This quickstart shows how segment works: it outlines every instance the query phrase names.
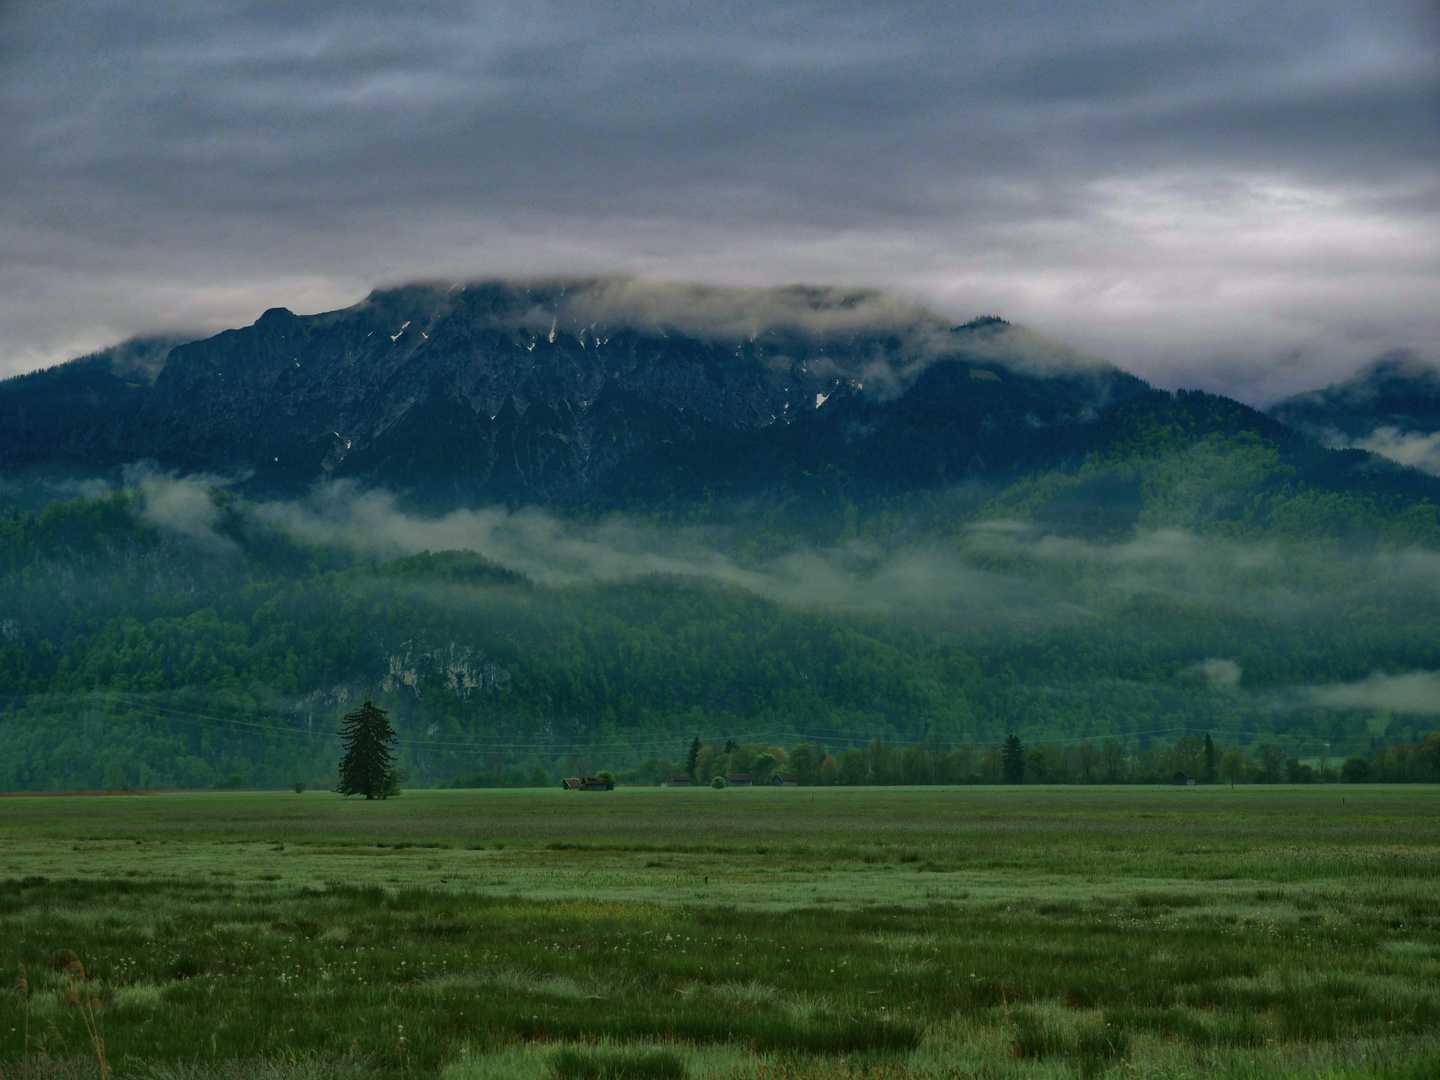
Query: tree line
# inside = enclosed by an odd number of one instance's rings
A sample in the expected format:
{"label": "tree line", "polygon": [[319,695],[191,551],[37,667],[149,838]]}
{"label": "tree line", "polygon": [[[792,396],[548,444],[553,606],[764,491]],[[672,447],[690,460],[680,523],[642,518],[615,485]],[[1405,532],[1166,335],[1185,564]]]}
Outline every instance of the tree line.
{"label": "tree line", "polygon": [[1250,749],[1225,746],[1210,735],[1186,735],[1167,745],[1130,752],[1117,739],[1028,745],[1012,733],[1000,745],[947,747],[934,737],[904,748],[874,740],[862,747],[830,748],[808,741],[786,748],[765,743],[704,742],[695,736],[679,762],[660,756],[614,774],[618,784],[658,786],[680,773],[703,785],[728,774],[746,774],[757,784],[770,783],[777,774],[789,774],[802,786],[1009,784],[1146,784],[1173,783],[1178,772],[1202,783],[1440,782],[1440,731],[1381,748],[1369,757],[1357,755],[1341,760],[1324,753],[1309,759],[1298,757],[1281,742],[1264,742]]}

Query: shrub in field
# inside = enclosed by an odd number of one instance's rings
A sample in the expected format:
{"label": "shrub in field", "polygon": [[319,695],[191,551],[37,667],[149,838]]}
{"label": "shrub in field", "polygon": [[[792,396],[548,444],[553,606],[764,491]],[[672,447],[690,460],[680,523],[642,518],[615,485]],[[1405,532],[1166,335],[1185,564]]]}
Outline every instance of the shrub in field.
{"label": "shrub in field", "polygon": [[726,782],[723,776],[715,776],[711,782],[711,787],[718,790],[726,787]]}

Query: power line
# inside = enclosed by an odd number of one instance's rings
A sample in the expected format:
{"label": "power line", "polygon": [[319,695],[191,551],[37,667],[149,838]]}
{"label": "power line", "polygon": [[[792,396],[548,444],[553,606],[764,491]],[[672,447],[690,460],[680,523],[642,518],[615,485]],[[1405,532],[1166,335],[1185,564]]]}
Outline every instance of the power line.
{"label": "power line", "polygon": [[[417,750],[492,755],[539,751],[553,755],[574,750],[596,751],[608,745],[638,753],[677,748],[678,735],[652,735],[632,739],[621,734],[498,736],[447,736],[443,737],[397,734],[398,744]],[[179,722],[205,723],[295,739],[327,740],[338,736],[334,731],[303,729],[280,720],[269,724],[186,709],[123,691],[108,690],[103,693],[106,701],[117,702]],[[788,735],[829,744],[844,744],[847,749],[869,746],[878,736],[797,725],[789,729],[724,733],[727,739],[744,743],[768,743]],[[1076,745],[1113,738],[1123,742],[1158,737],[1176,738],[1194,733],[1185,724],[1174,724],[1137,731],[1039,739],[1031,745]],[[1222,738],[1255,740],[1257,732],[1211,728],[1207,733]],[[959,744],[979,751],[1000,747],[1001,741],[970,741]],[[1365,740],[1358,736],[1346,741],[1357,744]],[[917,747],[927,741],[923,739],[910,744]]]}

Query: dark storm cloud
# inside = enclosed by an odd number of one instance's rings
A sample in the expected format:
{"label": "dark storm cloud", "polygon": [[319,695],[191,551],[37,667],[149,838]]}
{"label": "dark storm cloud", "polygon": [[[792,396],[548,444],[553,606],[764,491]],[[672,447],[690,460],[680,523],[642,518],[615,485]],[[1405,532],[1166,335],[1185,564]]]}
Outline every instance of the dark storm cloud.
{"label": "dark storm cloud", "polygon": [[142,330],[210,329],[250,320],[271,303],[309,311],[354,301],[375,283],[417,277],[614,272],[739,284],[814,282],[881,286],[957,319],[991,309],[1168,383],[1207,384],[1258,399],[1324,380],[1393,345],[1433,354],[1440,337],[1440,29],[1432,3],[1368,5],[1310,3],[810,5],[562,4],[61,4],[0,7],[0,105],[11,122],[0,158],[0,364],[17,371]]}

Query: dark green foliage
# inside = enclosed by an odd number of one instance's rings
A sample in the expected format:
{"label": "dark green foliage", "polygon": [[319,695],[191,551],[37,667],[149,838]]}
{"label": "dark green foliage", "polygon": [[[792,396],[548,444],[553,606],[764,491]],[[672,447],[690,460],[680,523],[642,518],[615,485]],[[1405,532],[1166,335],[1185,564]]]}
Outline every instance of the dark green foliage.
{"label": "dark green foliage", "polygon": [[1371,768],[1370,763],[1364,758],[1357,755],[1347,759],[1342,767],[1341,774],[1343,780],[1352,783],[1357,783],[1369,779]]}
{"label": "dark green foliage", "polygon": [[[1022,782],[1025,776],[1027,765],[1025,749],[1018,736],[1012,733],[1006,736],[1002,750],[1002,758],[1004,778],[1007,783],[1016,784]],[[1043,752],[1043,748],[1035,748]]]}
{"label": "dark green foliage", "polygon": [[[1285,780],[1287,759],[1302,767],[1422,741],[1433,721],[1316,705],[1306,692],[1316,685],[1440,668],[1440,588],[1418,569],[1440,543],[1440,511],[1425,480],[1370,459],[1322,451],[1242,406],[1209,395],[1140,393],[1105,413],[1089,444],[1057,465],[951,490],[864,493],[834,471],[797,476],[785,494],[744,504],[711,499],[638,508],[635,527],[713,526],[738,569],[762,573],[775,560],[858,541],[875,561],[853,572],[860,596],[883,599],[886,570],[907,569],[912,550],[949,552],[999,598],[972,603],[968,593],[915,611],[817,609],[807,592],[793,605],[706,580],[654,577],[542,587],[471,552],[428,553],[372,564],[349,550],[297,540],[225,490],[209,494],[213,528],[202,542],[148,523],[140,491],[48,504],[39,512],[0,514],[0,789],[210,787],[237,773],[253,788],[325,783],[339,750],[332,733],[346,697],[376,686],[376,703],[401,717],[394,758],[418,784],[521,786],[562,773],[567,754],[646,783],[688,730],[710,745],[796,746],[795,760],[775,764],[811,783],[918,783],[1000,779],[999,743],[1011,728],[1030,750],[1032,782],[1154,780],[1183,738],[1212,733],[1217,765],[1235,747],[1252,755],[1244,777]],[[1411,781],[1440,776],[1428,759],[1388,757],[1375,777]],[[1234,664],[1235,683],[1211,682],[1203,666],[1216,658]],[[1085,768],[1067,759],[1090,744]],[[965,390],[994,388],[965,374]]]}
{"label": "dark green foliage", "polygon": [[373,704],[368,694],[360,708],[346,715],[340,733],[343,751],[338,768],[338,782],[334,790],[343,795],[363,794],[367,800],[382,799],[399,794],[401,777],[395,768],[392,751],[396,738],[386,711]]}

